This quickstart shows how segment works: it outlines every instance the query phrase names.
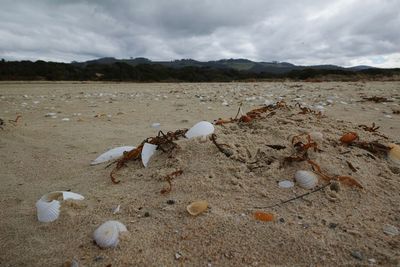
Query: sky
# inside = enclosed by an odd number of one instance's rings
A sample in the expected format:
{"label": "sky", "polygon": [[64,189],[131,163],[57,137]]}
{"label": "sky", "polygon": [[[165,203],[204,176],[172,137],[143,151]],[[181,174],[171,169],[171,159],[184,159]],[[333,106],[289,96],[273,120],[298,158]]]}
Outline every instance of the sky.
{"label": "sky", "polygon": [[233,58],[245,58],[256,61],[271,61],[288,62],[300,65],[333,64],[343,66],[367,65],[387,68],[400,67],[400,0],[394,0],[140,0],[85,0],[0,0],[0,58],[7,60],[40,60],[62,62],[83,61],[104,57],[127,58],[145,57],[154,60],[193,59],[203,61]]}

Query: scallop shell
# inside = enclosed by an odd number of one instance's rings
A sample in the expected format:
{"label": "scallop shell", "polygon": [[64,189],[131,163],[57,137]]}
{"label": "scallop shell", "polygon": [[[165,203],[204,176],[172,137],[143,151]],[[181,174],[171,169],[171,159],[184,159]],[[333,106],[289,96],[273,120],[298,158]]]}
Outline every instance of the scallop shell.
{"label": "scallop shell", "polygon": [[126,226],[120,222],[118,221],[110,220],[112,221],[107,221],[101,225],[94,231],[93,238],[98,246],[102,248],[116,247],[118,245],[119,241],[119,236],[120,232],[126,232],[127,230]]}
{"label": "scallop shell", "polygon": [[300,170],[295,173],[295,179],[299,186],[306,189],[311,189],[315,187],[318,183],[318,178],[316,174],[310,171],[309,171]]}
{"label": "scallop shell", "polygon": [[194,125],[193,127],[189,129],[185,135],[189,139],[197,137],[206,136],[212,134],[214,131],[214,126],[209,122],[205,121],[201,121]]}
{"label": "scallop shell", "polygon": [[390,151],[389,149],[388,156],[389,160],[396,164],[399,164],[400,166],[400,146],[395,144],[389,144],[389,146],[391,149]]}
{"label": "scallop shell", "polygon": [[187,210],[191,215],[195,216],[205,211],[208,207],[208,202],[206,201],[196,201],[187,206]]}
{"label": "scallop shell", "polygon": [[157,148],[157,145],[154,145],[149,143],[145,143],[142,150],[141,154],[142,162],[145,168],[148,164],[150,159],[153,155],[155,152]]}
{"label": "scallop shell", "polygon": [[47,194],[43,196],[36,202],[37,214],[38,220],[41,222],[50,222],[54,221],[58,218],[60,213],[61,201],[70,199],[77,200],[83,200],[84,198],[82,195],[71,192],[63,191],[56,191]]}
{"label": "scallop shell", "polygon": [[116,158],[121,157],[125,151],[130,151],[136,148],[133,146],[120,146],[122,147],[117,147],[110,150],[102,154],[94,160],[92,161],[90,165],[94,165],[109,161]]}

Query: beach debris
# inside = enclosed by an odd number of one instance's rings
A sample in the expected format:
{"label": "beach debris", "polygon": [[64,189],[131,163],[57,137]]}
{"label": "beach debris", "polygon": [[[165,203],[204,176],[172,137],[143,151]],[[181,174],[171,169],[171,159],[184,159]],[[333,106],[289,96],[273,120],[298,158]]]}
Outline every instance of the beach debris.
{"label": "beach debris", "polygon": [[393,102],[393,100],[390,100],[385,97],[382,97],[375,96],[371,97],[364,97],[362,98],[364,99],[359,102],[364,102],[369,101],[377,103],[386,102]]}
{"label": "beach debris", "polygon": [[159,123],[153,123],[152,122],[151,127],[155,129],[159,129],[161,124]]}
{"label": "beach debris", "polygon": [[16,119],[12,120],[8,120],[9,122],[15,126],[16,126],[16,125],[18,122],[22,117],[22,115],[18,115],[17,114]]}
{"label": "beach debris", "polygon": [[138,146],[136,148],[124,153],[122,157],[116,161],[116,165],[110,174],[110,178],[114,184],[119,184],[117,183],[121,182],[115,179],[115,173],[120,169],[126,165],[129,160],[136,160],[141,159],[142,155],[142,151],[145,143],[148,143],[152,145],[156,145],[158,150],[159,149],[164,152],[168,152],[173,150],[178,145],[174,141],[185,137],[185,133],[189,130],[185,129],[179,129],[174,132],[170,131],[165,134],[161,131],[159,131],[158,135],[154,137],[147,138]]}
{"label": "beach debris", "polygon": [[275,218],[274,214],[270,213],[266,213],[261,211],[255,211],[253,215],[255,219],[261,221],[266,222],[270,222],[275,220]]}
{"label": "beach debris", "polygon": [[316,174],[314,172],[310,171],[302,170],[300,170],[296,172],[294,176],[296,181],[299,185],[301,187],[307,189],[313,189],[318,183],[318,178]]}
{"label": "beach debris", "polygon": [[379,143],[375,141],[370,142],[360,141],[359,142],[355,142],[351,143],[351,146],[354,146],[363,149],[376,155],[387,155],[390,151],[391,150],[390,146],[387,146]]}
{"label": "beach debris", "polygon": [[372,126],[363,125],[363,124],[357,126],[362,128],[366,131],[372,132],[376,132],[378,128],[379,130],[380,126],[375,126],[375,124],[373,121]]}
{"label": "beach debris", "polygon": [[112,209],[112,213],[115,214],[119,213],[120,211],[120,209],[121,205],[117,205],[116,207]]}
{"label": "beach debris", "polygon": [[389,144],[390,151],[389,149],[388,154],[388,159],[392,162],[396,164],[400,165],[400,146],[396,144]]}
{"label": "beach debris", "polygon": [[399,231],[398,228],[392,225],[391,225],[388,224],[383,227],[383,232],[388,235],[391,236],[395,236],[399,235]]}
{"label": "beach debris", "polygon": [[72,260],[68,260],[63,263],[62,267],[78,267],[80,266],[78,260],[74,259],[71,261]]}
{"label": "beach debris", "polygon": [[356,140],[360,138],[359,137],[357,133],[353,132],[349,132],[342,135],[342,137],[338,140],[344,144],[350,144]]}
{"label": "beach debris", "polygon": [[207,210],[208,206],[208,202],[207,201],[201,200],[202,201],[197,201],[193,202],[187,206],[187,210],[192,216],[196,216],[200,214],[206,210]]}
{"label": "beach debris", "polygon": [[36,203],[38,221],[42,222],[50,222],[54,221],[58,219],[60,213],[61,201],[70,200],[82,200],[85,198],[81,195],[76,193],[65,191],[56,191],[43,195]]}
{"label": "beach debris", "polygon": [[[295,149],[295,153],[290,156],[284,158],[284,163],[287,162],[299,162],[304,161],[309,159],[308,154],[308,149],[313,148],[315,152],[321,152],[321,151],[318,147],[317,143],[312,139],[310,135],[305,133],[306,134],[301,134],[293,137],[291,142]],[[302,139],[305,135],[307,140],[305,144],[302,140]]]}
{"label": "beach debris", "polygon": [[57,113],[53,112],[49,112],[51,113],[47,113],[46,112],[45,117],[52,117],[57,115]]}
{"label": "beach debris", "polygon": [[353,172],[357,172],[357,170],[353,165],[351,162],[347,161],[346,162],[348,166]]}
{"label": "beach debris", "polygon": [[324,107],[319,105],[318,108],[314,109],[312,109],[308,107],[301,105],[303,104],[297,103],[296,102],[295,107],[298,107],[301,111],[297,113],[300,114],[304,115],[307,114],[313,114],[318,116],[316,117],[321,117],[322,115],[323,110],[324,112]]}
{"label": "beach debris", "polygon": [[364,258],[361,252],[356,250],[355,250],[351,252],[351,256],[354,257],[354,258],[360,260],[361,262]]}
{"label": "beach debris", "polygon": [[168,182],[169,187],[167,188],[162,189],[160,193],[162,194],[166,194],[170,192],[171,192],[172,188],[172,179],[176,177],[181,175],[183,172],[182,170],[178,170],[169,174],[164,177],[164,180]]}
{"label": "beach debris", "polygon": [[280,145],[265,145],[268,147],[272,148],[276,150],[286,149],[286,146]]}
{"label": "beach debris", "polygon": [[135,149],[135,147],[133,146],[120,146],[122,147],[117,147],[109,150],[105,152],[98,157],[89,164],[91,165],[95,165],[115,159],[120,157],[126,152]]}
{"label": "beach debris", "polygon": [[5,126],[4,120],[0,118],[0,129],[4,130],[3,127],[4,126]]}
{"label": "beach debris", "polygon": [[279,187],[282,188],[286,189],[288,188],[292,188],[294,185],[295,184],[291,181],[287,180],[282,180],[284,181],[279,181],[278,184]]}
{"label": "beach debris", "polygon": [[141,153],[141,156],[142,162],[145,168],[147,168],[147,166],[151,157],[153,156],[158,146],[148,143],[144,143]]}
{"label": "beach debris", "polygon": [[70,118],[63,118],[62,121],[70,121]]}
{"label": "beach debris", "polygon": [[310,132],[309,135],[312,140],[321,141],[323,141],[323,133],[316,131],[312,131],[314,132]]}
{"label": "beach debris", "polygon": [[225,144],[220,144],[216,142],[217,136],[216,134],[212,134],[210,137],[210,139],[213,143],[218,149],[218,150],[224,154],[228,157],[232,156],[233,154],[233,152],[229,149],[227,149],[221,146],[231,147],[229,145]]}
{"label": "beach debris", "polygon": [[108,248],[112,247],[112,248],[117,246],[119,242],[119,237],[121,232],[127,232],[127,229],[125,225],[118,221],[110,220],[111,221],[107,221],[101,225],[95,230],[93,234],[93,238],[98,246],[102,248]]}
{"label": "beach debris", "polygon": [[189,139],[197,137],[207,136],[213,133],[214,131],[214,126],[210,123],[206,121],[201,121],[196,124],[186,132],[185,136]]}

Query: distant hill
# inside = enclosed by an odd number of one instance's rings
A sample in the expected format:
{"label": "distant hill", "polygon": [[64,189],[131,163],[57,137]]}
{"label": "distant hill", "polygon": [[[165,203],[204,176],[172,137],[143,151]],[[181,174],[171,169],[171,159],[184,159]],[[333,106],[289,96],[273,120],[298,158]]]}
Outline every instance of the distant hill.
{"label": "distant hill", "polygon": [[231,69],[241,71],[246,71],[256,73],[284,74],[294,70],[302,70],[308,68],[323,70],[343,70],[356,71],[374,68],[369,66],[357,66],[346,68],[334,65],[322,65],[302,66],[298,66],[290,63],[273,61],[271,62],[256,62],[246,59],[223,59],[215,61],[209,61],[203,62],[190,59],[185,59],[170,61],[152,61],[146,58],[122,59],[118,59],[110,57],[102,58],[73,64],[80,66],[86,66],[90,64],[113,64],[118,62],[122,63],[126,63],[132,66],[136,66],[140,64],[153,64],[173,68],[196,67],[206,67],[218,69]]}

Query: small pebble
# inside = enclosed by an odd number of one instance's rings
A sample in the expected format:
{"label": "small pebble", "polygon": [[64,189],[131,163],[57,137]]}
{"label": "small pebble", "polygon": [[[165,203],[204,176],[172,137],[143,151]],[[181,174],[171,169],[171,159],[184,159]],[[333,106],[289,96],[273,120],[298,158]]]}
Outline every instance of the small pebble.
{"label": "small pebble", "polygon": [[279,218],[279,222],[284,223],[285,221],[285,219],[283,218]]}
{"label": "small pebble", "polygon": [[175,259],[178,260],[183,256],[178,252],[176,253],[175,254]]}
{"label": "small pebble", "polygon": [[352,251],[351,254],[351,256],[361,261],[362,259],[363,261],[363,256],[360,251]]}
{"label": "small pebble", "polygon": [[372,264],[375,264],[376,262],[376,260],[372,258],[368,259],[368,262]]}
{"label": "small pebble", "polygon": [[336,223],[329,223],[328,227],[331,229],[335,229],[336,228],[338,224]]}
{"label": "small pebble", "polygon": [[399,231],[397,227],[390,225],[385,225],[383,228],[383,232],[388,235],[391,236],[395,236],[399,235]]}
{"label": "small pebble", "polygon": [[149,217],[150,215],[150,213],[149,212],[145,212],[144,215],[144,217]]}

